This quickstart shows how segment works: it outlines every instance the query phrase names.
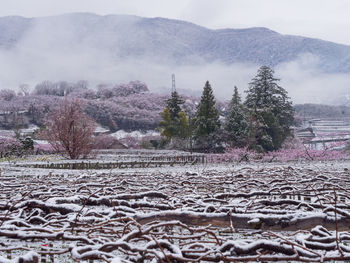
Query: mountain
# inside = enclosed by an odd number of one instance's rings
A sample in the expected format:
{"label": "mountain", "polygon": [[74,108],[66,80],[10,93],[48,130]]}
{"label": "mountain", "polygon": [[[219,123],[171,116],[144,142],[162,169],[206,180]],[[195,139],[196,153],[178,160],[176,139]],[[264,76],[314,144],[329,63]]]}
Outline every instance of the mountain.
{"label": "mountain", "polygon": [[34,48],[44,52],[59,52],[91,52],[91,49],[102,51],[104,55],[117,62],[122,59],[150,59],[156,62],[181,65],[221,62],[228,64],[237,63],[245,63],[274,66],[297,59],[305,54],[315,57],[320,70],[329,73],[350,73],[350,46],[300,36],[284,35],[265,28],[227,29],[213,30],[187,22],[162,18],[147,18],[123,15],[111,15],[103,16],[87,13],[73,13],[58,16],[34,18],[14,17],[0,17],[0,51],[9,51],[21,48],[23,54],[31,53]]}

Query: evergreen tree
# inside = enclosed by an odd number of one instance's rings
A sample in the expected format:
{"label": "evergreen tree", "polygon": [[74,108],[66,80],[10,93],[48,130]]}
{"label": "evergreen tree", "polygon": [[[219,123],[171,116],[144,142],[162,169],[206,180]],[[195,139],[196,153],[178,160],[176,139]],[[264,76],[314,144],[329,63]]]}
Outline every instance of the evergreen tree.
{"label": "evergreen tree", "polygon": [[175,118],[178,118],[178,114],[181,112],[181,108],[180,105],[184,103],[183,99],[180,97],[176,91],[173,91],[171,94],[171,98],[166,101],[166,107],[169,111],[171,119],[171,120],[175,120]]}
{"label": "evergreen tree", "polygon": [[177,128],[178,130],[177,135],[180,139],[184,139],[188,138],[191,134],[190,133],[190,126],[189,121],[186,114],[182,111],[181,110],[178,114],[178,123]]}
{"label": "evergreen tree", "polygon": [[171,93],[171,98],[166,101],[166,106],[163,111],[160,113],[162,120],[159,122],[158,127],[161,131],[162,136],[166,137],[167,142],[171,142],[172,138],[177,138],[182,140],[187,138],[189,135],[189,126],[188,119],[185,113],[181,109],[180,105],[184,103],[183,99],[180,97],[176,91]]}
{"label": "evergreen tree", "polygon": [[267,109],[262,111],[252,111],[250,114],[249,139],[249,147],[259,152],[270,151],[277,149],[280,145],[282,140],[281,138],[283,131],[278,123],[277,118],[273,115],[271,111]]}
{"label": "evergreen tree", "polygon": [[194,119],[194,137],[196,141],[197,148],[204,148],[208,151],[216,147],[218,143],[219,138],[217,138],[218,132],[220,130],[220,126],[219,113],[215,106],[215,100],[211,86],[208,81],[207,81],[203,90],[200,103],[198,104],[196,113]]}
{"label": "evergreen tree", "polygon": [[234,92],[231,100],[229,106],[230,108],[234,107],[241,106],[241,98],[238,92],[238,89],[235,85],[234,88]]}
{"label": "evergreen tree", "polygon": [[294,110],[287,94],[287,91],[276,83],[280,80],[273,77],[274,71],[270,68],[266,66],[262,66],[258,71],[257,76],[253,78],[252,82],[249,83],[249,87],[246,98],[245,105],[250,111],[251,118],[255,120],[250,122],[257,126],[250,128],[255,131],[254,133],[255,139],[255,143],[261,146],[266,151],[275,150],[281,147],[283,142],[291,133],[290,125],[292,125],[294,117]]}
{"label": "evergreen tree", "polygon": [[244,111],[244,108],[241,102],[241,98],[239,94],[236,85],[234,88],[234,93],[229,105],[225,123],[224,128],[228,137],[228,141],[230,142],[232,146],[241,147],[245,146],[247,144],[247,140],[249,133],[249,124],[246,118],[246,115]]}
{"label": "evergreen tree", "polygon": [[158,127],[161,131],[161,135],[165,137],[167,141],[170,141],[171,139],[175,134],[176,128],[173,121],[172,122],[171,117],[169,109],[166,106],[163,111],[163,112],[160,113],[162,120],[159,122]]}

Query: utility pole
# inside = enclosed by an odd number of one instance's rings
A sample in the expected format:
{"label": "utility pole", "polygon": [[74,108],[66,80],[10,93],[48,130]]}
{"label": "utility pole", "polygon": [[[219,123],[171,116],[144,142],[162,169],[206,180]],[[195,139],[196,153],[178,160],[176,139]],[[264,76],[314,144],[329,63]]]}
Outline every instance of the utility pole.
{"label": "utility pole", "polygon": [[176,91],[175,76],[175,74],[172,74],[172,90],[170,91],[175,92]]}

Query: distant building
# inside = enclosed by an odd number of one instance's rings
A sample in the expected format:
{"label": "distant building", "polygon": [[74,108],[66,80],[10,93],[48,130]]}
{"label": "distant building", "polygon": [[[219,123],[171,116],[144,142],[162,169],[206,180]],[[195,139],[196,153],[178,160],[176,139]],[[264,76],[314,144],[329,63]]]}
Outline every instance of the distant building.
{"label": "distant building", "polygon": [[307,128],[300,129],[295,132],[296,136],[301,139],[302,143],[311,147],[309,148],[321,150],[326,149],[340,149],[344,148],[346,144],[350,139],[350,118],[325,118],[323,119],[316,119],[308,120]]}

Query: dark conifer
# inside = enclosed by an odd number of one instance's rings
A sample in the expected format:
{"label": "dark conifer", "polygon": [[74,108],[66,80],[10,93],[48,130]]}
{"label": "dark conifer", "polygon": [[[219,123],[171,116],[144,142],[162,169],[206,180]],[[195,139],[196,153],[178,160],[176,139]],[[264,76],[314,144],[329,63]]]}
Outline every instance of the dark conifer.
{"label": "dark conifer", "polygon": [[279,80],[273,76],[274,72],[272,69],[266,66],[262,66],[258,71],[258,73],[249,84],[249,89],[246,91],[247,93],[246,99],[244,104],[249,109],[251,118],[253,118],[255,124],[258,124],[258,127],[254,127],[256,137],[255,140],[256,144],[260,144],[266,151],[279,149],[284,141],[291,133],[290,127],[293,123],[294,115],[294,110],[287,94],[287,91],[277,84]]}
{"label": "dark conifer", "polygon": [[175,120],[176,117],[177,119],[179,112],[180,114],[181,110],[180,104],[181,106],[184,102],[183,100],[176,91],[173,91],[171,94],[171,98],[169,98],[166,102],[166,106],[169,111],[171,119],[171,120]]}
{"label": "dark conifer", "polygon": [[247,139],[249,135],[249,123],[247,119],[243,105],[241,103],[241,98],[239,94],[236,85],[234,88],[234,93],[229,105],[225,122],[224,128],[226,132],[228,138],[227,138],[231,145],[237,147],[241,147],[247,145]]}
{"label": "dark conifer", "polygon": [[203,136],[209,135],[216,131],[220,128],[219,113],[215,106],[216,103],[211,86],[207,80],[203,91],[200,102],[197,107],[197,111],[195,115],[194,124],[195,129],[194,134],[196,138]]}
{"label": "dark conifer", "polygon": [[202,96],[197,108],[193,123],[194,130],[193,130],[195,142],[195,148],[200,151],[204,151],[208,152],[213,151],[222,151],[222,136],[220,127],[219,112],[216,108],[216,102],[213,93],[212,89],[208,81],[207,81],[203,90]]}

